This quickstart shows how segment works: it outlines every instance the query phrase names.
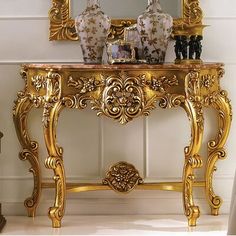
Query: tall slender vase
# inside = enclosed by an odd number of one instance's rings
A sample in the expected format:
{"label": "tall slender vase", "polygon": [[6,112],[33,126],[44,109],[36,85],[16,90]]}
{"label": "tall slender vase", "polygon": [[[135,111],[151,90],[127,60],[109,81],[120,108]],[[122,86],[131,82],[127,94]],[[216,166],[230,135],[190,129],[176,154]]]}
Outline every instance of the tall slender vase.
{"label": "tall slender vase", "polygon": [[79,38],[83,55],[84,62],[90,64],[98,64],[102,63],[102,59],[104,47],[106,42],[110,27],[111,23],[110,18],[102,12],[100,5],[100,0],[87,0],[87,7],[80,15],[76,17],[75,21],[77,33]]}
{"label": "tall slender vase", "polygon": [[159,0],[148,0],[148,5],[146,9],[143,14],[138,17],[137,22],[137,29],[140,35],[141,40],[143,49],[144,56],[148,64],[160,64],[164,63],[165,59],[166,52],[169,40],[172,30],[173,22],[173,18],[169,14],[163,13]]}

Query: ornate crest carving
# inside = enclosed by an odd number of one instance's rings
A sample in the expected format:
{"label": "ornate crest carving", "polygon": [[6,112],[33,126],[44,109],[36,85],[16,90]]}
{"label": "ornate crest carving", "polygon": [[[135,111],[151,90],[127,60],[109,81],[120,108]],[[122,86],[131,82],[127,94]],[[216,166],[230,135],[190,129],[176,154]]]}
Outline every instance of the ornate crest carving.
{"label": "ornate crest carving", "polygon": [[102,112],[108,116],[113,117],[119,120],[121,124],[125,123],[141,114],[143,110],[145,105],[144,100],[144,93],[142,89],[142,85],[139,77],[129,77],[127,74],[123,73],[118,77],[109,76],[106,80],[106,86],[103,92],[102,99],[103,97]]}
{"label": "ornate crest carving", "polygon": [[137,171],[133,165],[126,162],[120,162],[110,167],[110,168],[106,175],[106,177],[103,181],[103,185],[108,185],[115,191],[122,193],[127,193],[134,189],[138,184],[142,184],[143,180],[140,176],[138,171]]}

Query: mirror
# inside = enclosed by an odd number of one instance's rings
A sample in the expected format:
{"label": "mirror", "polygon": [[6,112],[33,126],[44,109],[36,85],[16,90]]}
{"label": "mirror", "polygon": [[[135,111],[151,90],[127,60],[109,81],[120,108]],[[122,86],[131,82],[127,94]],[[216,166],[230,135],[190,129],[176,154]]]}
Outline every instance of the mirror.
{"label": "mirror", "polygon": [[[183,36],[189,38],[192,36],[202,36],[203,28],[205,27],[202,23],[202,19],[203,15],[200,7],[199,0],[160,0],[164,11],[169,13],[174,17],[173,36]],[[86,0],[52,0],[52,6],[49,12],[50,28],[49,40],[78,40],[77,34],[76,34],[74,18],[80,11],[82,12],[86,5]],[[113,17],[110,35],[111,38],[120,38],[123,36],[124,28],[129,26],[135,23],[137,16],[143,12],[148,2],[144,0],[101,0],[101,4],[105,13]],[[135,7],[133,6],[135,1]]]}
{"label": "mirror", "polygon": [[[102,10],[110,17],[114,19],[117,18],[119,19],[124,18],[128,18],[137,19],[137,17],[143,13],[147,6],[147,1],[144,0],[101,0],[100,2]],[[160,0],[161,5],[164,12],[168,13],[174,18],[180,18],[181,16],[181,1],[183,0]],[[71,14],[74,19],[78,14],[79,14],[86,8],[87,4],[87,0],[71,0]],[[134,5],[134,1],[135,1],[135,8]]]}

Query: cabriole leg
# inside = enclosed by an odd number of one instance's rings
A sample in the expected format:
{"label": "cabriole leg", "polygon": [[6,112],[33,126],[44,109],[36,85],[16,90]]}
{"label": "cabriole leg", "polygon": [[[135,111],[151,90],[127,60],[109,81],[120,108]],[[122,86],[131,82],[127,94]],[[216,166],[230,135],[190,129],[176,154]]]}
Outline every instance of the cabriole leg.
{"label": "cabriole leg", "polygon": [[183,202],[185,213],[188,219],[188,226],[196,226],[196,221],[200,214],[199,206],[195,206],[193,198],[193,191],[194,173],[194,169],[202,167],[202,160],[198,153],[200,149],[202,141],[204,121],[203,118],[202,107],[201,102],[195,101],[190,101],[186,100],[183,105],[183,107],[187,113],[189,119],[191,124],[191,141],[189,146],[185,148],[185,160],[183,172]]}
{"label": "cabriole leg", "polygon": [[205,178],[206,182],[206,196],[211,209],[211,215],[219,215],[219,209],[222,204],[222,199],[216,195],[213,189],[213,174],[216,169],[216,162],[226,158],[226,153],[224,148],[229,132],[231,124],[232,116],[232,112],[230,102],[225,91],[220,91],[220,92],[211,96],[206,99],[207,105],[216,109],[218,113],[218,133],[215,139],[208,142],[208,156],[206,168],[206,174]]}
{"label": "cabriole leg", "polygon": [[20,143],[22,147],[22,151],[19,154],[20,159],[29,161],[31,166],[29,170],[33,174],[34,178],[34,184],[33,191],[31,196],[25,200],[24,204],[28,212],[28,216],[32,217],[35,216],[37,205],[38,207],[41,191],[41,171],[39,162],[38,157],[38,143],[30,140],[27,130],[27,117],[29,113],[33,106],[33,105],[29,98],[20,93],[19,92],[17,101],[15,102],[15,106],[13,110],[13,118],[17,135]]}
{"label": "cabriole leg", "polygon": [[54,206],[49,209],[49,216],[52,221],[52,225],[55,229],[61,227],[61,220],[64,216],[65,198],[65,193],[66,189],[65,180],[64,166],[62,158],[62,154],[63,152],[62,148],[58,147],[56,141],[56,128],[59,114],[62,107],[61,102],[51,103],[47,102],[44,107],[43,123],[44,129],[44,135],[46,146],[47,146],[48,156],[45,162],[45,166],[50,169],[54,170],[55,192],[55,199]]}

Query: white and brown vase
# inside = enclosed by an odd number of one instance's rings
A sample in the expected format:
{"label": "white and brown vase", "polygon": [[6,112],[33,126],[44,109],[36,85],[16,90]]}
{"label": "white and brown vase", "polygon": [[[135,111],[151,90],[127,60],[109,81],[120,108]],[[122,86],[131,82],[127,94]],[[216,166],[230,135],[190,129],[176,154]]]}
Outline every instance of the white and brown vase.
{"label": "white and brown vase", "polygon": [[165,56],[168,44],[169,39],[172,31],[173,22],[173,18],[169,14],[163,13],[160,5],[159,0],[148,0],[148,5],[146,9],[143,14],[138,17],[137,22],[137,29],[140,35],[141,40],[142,44],[144,57],[149,64],[162,64],[165,60]]}
{"label": "white and brown vase", "polygon": [[100,5],[100,0],[87,0],[87,7],[80,15],[76,17],[75,21],[76,29],[80,42],[83,55],[84,62],[90,64],[98,64],[102,63],[102,59],[104,47],[108,36],[111,23],[110,18],[102,12]]}

